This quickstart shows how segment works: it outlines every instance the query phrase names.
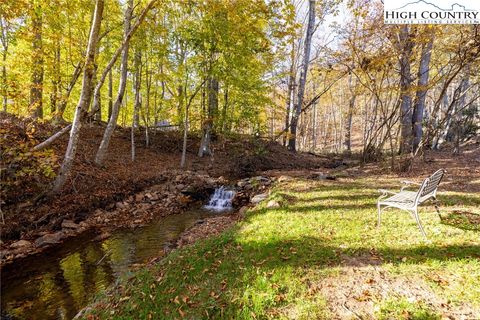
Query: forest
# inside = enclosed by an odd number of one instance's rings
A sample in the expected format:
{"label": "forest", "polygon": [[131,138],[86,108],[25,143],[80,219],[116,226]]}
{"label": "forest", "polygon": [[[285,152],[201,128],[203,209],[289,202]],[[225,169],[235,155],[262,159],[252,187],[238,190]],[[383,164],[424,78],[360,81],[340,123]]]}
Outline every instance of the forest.
{"label": "forest", "polygon": [[[471,319],[480,318],[480,72],[480,25],[476,23],[390,23],[386,0],[3,0],[0,4],[0,109],[1,319]],[[435,4],[421,0],[400,3],[457,12],[476,17],[475,2],[466,5],[443,0]]]}

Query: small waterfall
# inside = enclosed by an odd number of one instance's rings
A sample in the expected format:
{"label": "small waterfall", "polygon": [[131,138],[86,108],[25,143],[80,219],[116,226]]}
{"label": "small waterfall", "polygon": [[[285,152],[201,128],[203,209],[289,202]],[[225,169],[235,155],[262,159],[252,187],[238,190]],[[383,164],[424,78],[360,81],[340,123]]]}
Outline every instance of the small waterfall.
{"label": "small waterfall", "polygon": [[219,188],[216,188],[214,193],[211,197],[209,201],[208,205],[205,206],[206,209],[216,211],[224,211],[232,209],[232,200],[235,194],[236,193],[232,190],[228,190],[223,186]]}

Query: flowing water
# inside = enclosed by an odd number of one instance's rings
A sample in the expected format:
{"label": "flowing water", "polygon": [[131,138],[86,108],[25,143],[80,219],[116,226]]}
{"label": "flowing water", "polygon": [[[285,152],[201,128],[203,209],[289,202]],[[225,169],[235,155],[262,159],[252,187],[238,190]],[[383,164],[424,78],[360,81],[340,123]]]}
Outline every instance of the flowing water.
{"label": "flowing water", "polygon": [[231,210],[232,208],[232,201],[235,194],[235,192],[234,191],[222,186],[222,187],[216,189],[209,202],[205,207],[206,209],[216,211],[218,212]]}
{"label": "flowing water", "polygon": [[[186,229],[193,225],[200,219],[217,214],[202,208],[165,217],[146,227],[130,230],[121,230],[113,233],[111,237],[102,241],[92,241],[94,234],[87,234],[69,241],[44,253],[21,260],[3,268],[1,275],[1,305],[2,319],[72,319],[78,311],[88,304],[95,295],[105,289],[127,272],[132,265],[145,262],[162,252],[166,243],[175,239]],[[216,202],[224,209],[231,206],[231,201]],[[219,197],[227,197],[223,194],[218,193]],[[213,204],[212,210],[218,206]]]}

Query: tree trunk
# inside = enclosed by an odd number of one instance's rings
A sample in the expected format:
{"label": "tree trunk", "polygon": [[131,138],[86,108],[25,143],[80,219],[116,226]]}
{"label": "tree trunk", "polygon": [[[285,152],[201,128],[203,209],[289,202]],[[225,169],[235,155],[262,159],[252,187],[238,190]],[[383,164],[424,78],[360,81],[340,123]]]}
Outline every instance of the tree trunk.
{"label": "tree trunk", "polygon": [[139,118],[138,114],[141,107],[141,96],[140,92],[141,86],[141,52],[137,49],[135,52],[135,99],[134,103],[133,116],[131,132],[131,155],[132,161],[135,161],[135,131],[139,124]]}
{"label": "tree trunk", "polygon": [[283,141],[283,145],[287,146],[287,144],[289,133],[290,119],[291,113],[292,95],[294,90],[295,84],[295,39],[292,35],[292,46],[290,54],[291,63],[289,72],[289,76],[287,80],[287,87],[286,107],[285,126],[285,130],[284,128],[285,133]]}
{"label": "tree trunk", "polygon": [[43,106],[42,102],[43,96],[44,61],[43,53],[42,34],[43,13],[41,5],[38,0],[34,2],[32,14],[32,31],[33,37],[32,45],[33,43],[32,52],[32,75],[30,91],[30,102],[29,109],[33,118],[43,118]]}
{"label": "tree trunk", "polygon": [[412,36],[408,25],[402,25],[399,35],[399,45],[401,48],[399,64],[400,64],[400,86],[401,96],[400,101],[401,125],[400,154],[410,154],[412,151],[412,140],[413,136],[412,127],[412,104],[411,89],[412,81],[410,63],[414,44],[412,40]]}
{"label": "tree trunk", "polygon": [[[93,116],[93,120],[97,121],[101,121],[101,96],[97,98],[96,105],[92,104],[90,112]],[[95,86],[97,82],[98,84],[98,64],[99,63],[95,62],[94,69],[94,73],[93,82],[92,82]],[[97,51],[96,55],[98,56],[99,52],[99,47],[97,47]]]}
{"label": "tree trunk", "polygon": [[[130,17],[128,23],[129,29],[124,32],[124,36],[123,40],[121,44],[117,49],[107,65],[103,71],[102,74],[95,87],[94,94],[94,100],[91,114],[93,115],[100,107],[100,91],[105,81],[107,76],[110,72],[116,61],[121,53],[125,53],[128,49],[129,43],[131,38],[143,21],[145,17],[149,10],[153,7],[157,0],[151,0],[148,4],[143,10],[140,15],[135,22],[133,26],[131,26],[132,13],[130,13]],[[127,11],[125,15],[126,18]],[[131,11],[133,12],[133,8]]]}
{"label": "tree trunk", "polygon": [[83,63],[78,63],[73,74],[69,84],[64,95],[62,95],[56,111],[55,113],[53,123],[58,124],[64,122],[63,115],[67,105],[69,97],[82,71],[83,65]]}
{"label": "tree trunk", "polygon": [[[192,94],[189,99],[185,106],[184,125],[183,144],[182,149],[182,153],[180,166],[183,168],[185,166],[186,160],[187,144],[189,125],[189,110],[192,102],[195,97],[198,93],[204,87],[205,79],[196,89]],[[185,92],[185,97],[187,96],[187,92]]]}
{"label": "tree trunk", "polygon": [[228,91],[228,86],[229,85],[225,84],[224,93],[224,101],[222,110],[221,129],[220,129],[223,134],[226,130],[227,120],[227,112],[229,100]]}
{"label": "tree trunk", "polygon": [[150,135],[149,131],[150,115],[150,96],[152,81],[152,73],[149,69],[149,57],[151,56],[147,56],[146,59],[145,75],[146,87],[146,101],[144,110],[143,117],[145,128],[145,144],[147,148],[150,144]]}
{"label": "tree trunk", "polygon": [[55,115],[57,111],[57,107],[60,93],[61,80],[60,63],[60,53],[61,55],[60,47],[60,43],[58,38],[55,42],[54,60],[53,67],[52,91],[50,95],[50,100],[51,104],[50,106],[51,110],[50,110],[52,115]]}
{"label": "tree trunk", "polygon": [[8,94],[8,90],[7,75],[6,66],[7,52],[5,48],[2,54],[2,63],[3,61],[2,70],[2,77],[3,81],[2,85],[3,105],[3,111],[7,113]]}
{"label": "tree trunk", "polygon": [[457,155],[460,154],[460,141],[462,137],[464,130],[464,119],[462,119],[462,114],[465,112],[466,98],[467,91],[470,86],[470,81],[469,77],[470,69],[470,64],[466,68],[464,77],[462,78],[460,86],[460,92],[458,100],[456,103],[457,105],[457,111],[455,115],[454,146],[453,154]]}
{"label": "tree trunk", "polygon": [[64,185],[67,177],[69,175],[75,156],[82,122],[82,118],[90,104],[92,91],[92,82],[94,70],[94,65],[96,49],[98,42],[104,6],[104,0],[96,0],[95,11],[86,52],[85,65],[82,85],[82,89],[79,101],[77,105],[70,133],[70,137],[64,159],[58,175],[55,180],[53,188],[53,192],[56,193],[60,191]]}
{"label": "tree trunk", "polygon": [[423,117],[425,109],[425,105],[429,76],[430,62],[433,44],[434,36],[432,33],[427,43],[423,45],[421,56],[418,74],[418,82],[415,102],[413,114],[413,136],[414,134],[413,143],[413,150],[416,151],[419,146],[423,136]]}
{"label": "tree trunk", "polygon": [[208,95],[208,116],[203,125],[203,133],[198,154],[199,157],[212,154],[210,148],[211,137],[213,129],[214,124],[218,110],[218,100],[219,84],[217,79],[211,76],[208,81],[207,87]]}
{"label": "tree trunk", "polygon": [[108,86],[108,98],[109,96],[108,105],[108,117],[107,122],[110,120],[112,112],[113,102],[113,80],[112,69],[110,69],[108,79],[109,77]]}
{"label": "tree trunk", "polygon": [[185,108],[184,121],[183,136],[182,153],[180,165],[181,168],[184,168],[186,161],[187,144],[189,125],[189,109],[190,103],[188,103]]}
{"label": "tree trunk", "polygon": [[[129,44],[128,37],[131,25],[130,23],[133,11],[133,0],[129,0],[124,19],[124,43],[122,55],[119,87],[115,103],[112,108],[112,113],[106,128],[101,142],[95,158],[95,163],[98,165],[102,165],[106,155],[109,145],[112,136],[116,126],[125,91],[127,81],[128,63]],[[98,83],[96,89],[96,93],[99,89]]]}
{"label": "tree trunk", "polygon": [[0,41],[3,47],[2,54],[2,85],[3,107],[3,111],[7,113],[8,95],[8,84],[6,64],[7,56],[9,45],[9,40],[8,36],[9,30],[9,24],[4,17],[0,17]]}
{"label": "tree trunk", "polygon": [[[437,150],[439,150],[442,144],[446,141],[448,133],[450,130],[451,123],[453,118],[451,114],[448,114],[448,107],[449,103],[448,99],[448,95],[445,93],[442,100],[442,105],[440,106],[439,111],[440,111],[438,115],[439,119],[441,117],[442,111],[441,113],[442,106],[445,111],[445,115],[446,119],[445,126],[443,130],[438,130],[436,137],[433,142],[432,149]],[[455,114],[455,107],[454,105],[452,113]],[[441,121],[438,122],[440,122],[439,126],[441,127]]]}
{"label": "tree trunk", "polygon": [[354,92],[353,94],[350,98],[348,108],[347,114],[345,118],[345,138],[344,145],[345,149],[348,154],[351,153],[351,139],[352,127],[353,113],[355,105],[356,95]]}
{"label": "tree trunk", "polygon": [[298,95],[293,116],[291,120],[290,129],[291,127],[291,133],[288,140],[288,149],[292,151],[296,151],[296,140],[297,126],[298,122],[302,109],[307,75],[310,57],[311,46],[311,42],[315,27],[315,0],[309,0],[309,17],[306,34],[304,49],[304,53],[302,70],[300,76],[299,84]]}

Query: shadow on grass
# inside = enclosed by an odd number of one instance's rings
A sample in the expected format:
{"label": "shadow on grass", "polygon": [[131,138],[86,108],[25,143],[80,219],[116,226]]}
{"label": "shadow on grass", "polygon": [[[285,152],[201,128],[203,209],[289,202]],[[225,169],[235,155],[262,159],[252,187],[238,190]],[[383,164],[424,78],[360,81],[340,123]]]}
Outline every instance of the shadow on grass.
{"label": "shadow on grass", "polygon": [[[145,292],[131,301],[135,308],[147,311],[151,309],[168,313],[171,318],[180,317],[205,317],[204,311],[208,309],[208,318],[225,318],[248,319],[254,314],[261,318],[269,318],[271,310],[284,310],[298,299],[303,299],[308,289],[306,279],[302,280],[302,274],[307,274],[311,270],[327,270],[334,267],[342,267],[377,266],[387,262],[395,264],[421,264],[428,261],[455,261],[480,257],[480,245],[454,245],[438,247],[425,245],[408,248],[384,248],[373,251],[369,248],[343,249],[330,245],[327,239],[320,237],[305,237],[301,239],[282,239],[270,241],[238,241],[234,230],[218,239],[213,239],[192,248],[170,263],[161,273],[166,278],[156,290],[157,294],[151,291],[150,282],[155,282],[155,276],[140,280],[136,285]],[[189,294],[188,290],[193,287],[200,290],[191,301],[183,302],[177,298]],[[124,306],[123,315],[139,315],[134,310]],[[140,297],[151,295],[155,297],[153,303]],[[291,296],[285,300],[275,298],[279,296]],[[189,270],[187,274],[180,270]],[[312,305],[317,302],[311,301]]]}
{"label": "shadow on grass", "polygon": [[454,227],[465,230],[480,231],[480,215],[466,211],[455,210],[446,214],[441,215],[441,220],[442,224],[448,225]]}
{"label": "shadow on grass", "polygon": [[[300,240],[282,240],[265,243],[249,242],[242,244],[242,255],[251,261],[262,261],[262,266],[269,269],[273,268],[289,266],[296,267],[306,267],[314,265],[320,268],[339,266],[345,267],[352,266],[358,266],[358,262],[364,265],[380,265],[382,260],[397,264],[419,264],[429,261],[444,261],[475,258],[480,258],[480,245],[451,245],[445,246],[423,245],[406,248],[379,248],[374,250],[370,247],[350,248],[342,249],[337,246],[333,246],[326,243],[322,238],[312,237],[306,237]],[[353,258],[345,260],[341,258],[346,256]],[[360,261],[355,261],[356,257]]]}

